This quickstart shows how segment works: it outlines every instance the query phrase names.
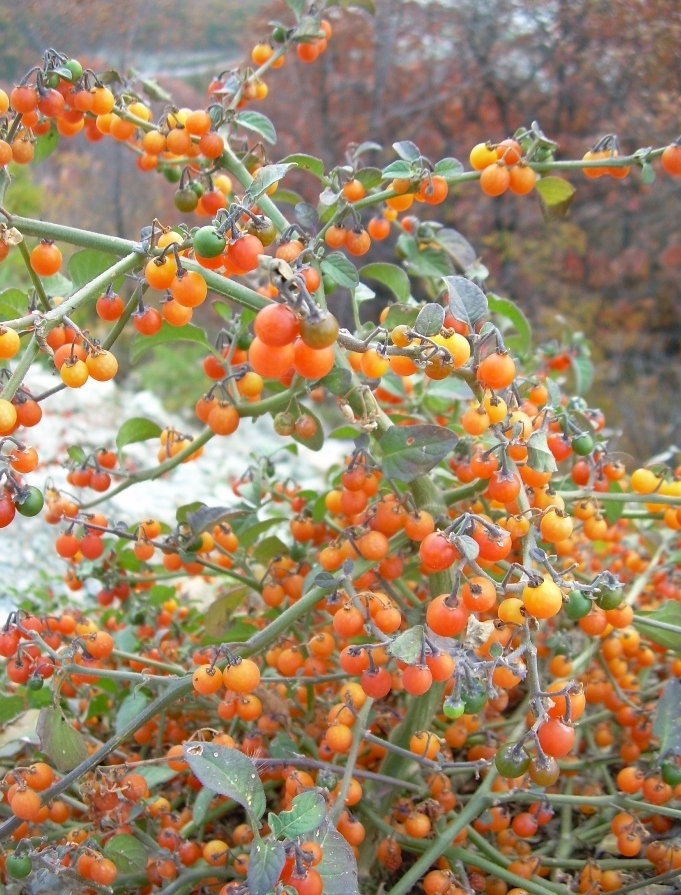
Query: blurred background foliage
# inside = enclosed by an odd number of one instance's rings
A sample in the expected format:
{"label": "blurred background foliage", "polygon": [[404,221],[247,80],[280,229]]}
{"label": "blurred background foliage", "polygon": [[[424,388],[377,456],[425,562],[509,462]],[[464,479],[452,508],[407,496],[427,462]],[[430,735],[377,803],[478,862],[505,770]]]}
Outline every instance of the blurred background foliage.
{"label": "blurred background foliage", "polygon": [[[499,140],[534,120],[559,144],[558,158],[578,158],[606,133],[617,133],[623,153],[675,140],[681,130],[681,7],[677,0],[448,0],[441,2],[376,0],[376,16],[353,10],[327,12],[335,31],[327,52],[309,67],[290,57],[282,69],[268,73],[269,97],[256,108],[272,118],[280,137],[271,161],[298,150],[322,157],[328,167],[344,162],[348,141],[376,140],[388,150],[366,158],[371,165],[389,160],[391,142],[410,138],[428,158],[454,156],[466,163],[471,146],[484,139]],[[646,187],[635,170],[626,180],[588,180],[577,170],[569,175],[578,193],[566,220],[545,221],[535,198],[508,195],[490,201],[473,184],[457,189],[435,214],[471,240],[490,272],[487,287],[515,299],[527,313],[541,338],[560,338],[565,330],[583,331],[592,344],[597,373],[591,396],[627,434],[618,446],[643,459],[664,444],[681,443],[681,229],[679,222],[680,183],[659,172],[656,182]],[[225,0],[115,0],[30,0],[0,7],[0,80],[5,86],[19,79],[51,45],[95,69],[113,68],[157,79],[181,107],[205,105],[207,81],[220,71],[250,64],[251,45],[269,35],[271,19],[289,20],[283,3]],[[22,171],[7,202],[11,209],[82,227],[132,237],[155,215],[170,225],[180,219],[172,204],[173,187],[156,174],[142,174],[125,148],[108,140],[92,146],[80,135],[28,174]],[[285,184],[313,201],[316,182],[304,174],[292,174]],[[390,258],[391,242],[375,246],[370,261]],[[160,355],[150,377],[163,388]]]}

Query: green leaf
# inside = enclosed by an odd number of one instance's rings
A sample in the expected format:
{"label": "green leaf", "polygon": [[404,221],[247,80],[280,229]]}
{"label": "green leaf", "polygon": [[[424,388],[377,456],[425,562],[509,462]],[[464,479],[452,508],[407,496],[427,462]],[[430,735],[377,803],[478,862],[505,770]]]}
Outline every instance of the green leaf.
{"label": "green leaf", "polygon": [[319,792],[312,790],[298,794],[294,799],[290,810],[282,811],[278,815],[270,813],[268,817],[268,822],[274,837],[281,839],[290,839],[307,834],[318,828],[323,821],[326,813],[326,805],[325,800]]}
{"label": "green leaf", "polygon": [[52,276],[42,278],[43,285],[47,295],[51,297],[58,296],[67,297],[71,295],[74,290],[73,283],[61,273],[57,273]]}
{"label": "green leaf", "polygon": [[200,826],[205,819],[209,808],[215,794],[213,790],[206,787],[202,787],[197,796],[192,807],[192,821],[196,826]]}
{"label": "green leaf", "polygon": [[[659,608],[651,612],[636,611],[632,624],[638,631],[652,641],[677,653],[681,653],[681,603],[668,601]],[[666,627],[657,627],[656,623],[660,623]]]}
{"label": "green leaf", "polygon": [[[100,694],[91,699],[88,703],[86,715],[86,721],[108,713],[110,702],[110,696],[106,693],[100,693]],[[38,692],[43,692],[42,690]]]}
{"label": "green leaf", "polygon": [[212,301],[212,310],[216,312],[222,319],[228,322],[231,321],[234,312],[232,307],[225,302],[218,300]]}
{"label": "green leaf", "polygon": [[440,244],[455,261],[457,265],[461,270],[465,271],[471,267],[476,261],[477,257],[476,251],[464,236],[454,229],[448,228],[443,228],[436,233],[435,237],[435,241]]}
{"label": "green leaf", "polygon": [[[130,627],[126,626],[126,627],[118,631],[113,635],[116,648],[122,651],[129,652],[136,652],[139,648],[139,641],[134,630]],[[100,681],[100,685],[104,682]]]}
{"label": "green leaf", "polygon": [[475,396],[467,383],[454,377],[449,377],[445,380],[433,380],[428,383],[428,387],[424,394],[423,403],[426,408],[437,414],[444,414],[451,410],[454,401],[461,400],[469,400]]}
{"label": "green leaf", "polygon": [[467,535],[463,535],[456,538],[457,549],[459,549],[462,556],[469,562],[475,560],[479,554],[479,545],[473,538]]}
{"label": "green leaf", "polygon": [[184,744],[184,756],[192,771],[202,784],[220,795],[224,795],[239,803],[247,812],[252,822],[257,822],[263,815],[266,805],[265,792],[254,764],[247,756],[235,749],[210,743],[195,743]]}
{"label": "green leaf", "polygon": [[362,9],[371,15],[375,15],[375,5],[373,0],[340,0],[339,5],[343,8],[358,8]]}
{"label": "green leaf", "polygon": [[[353,440],[359,436],[360,430],[352,426],[348,425],[339,427],[331,432],[328,437],[339,440]],[[322,501],[326,498],[322,495]]]}
{"label": "green leaf", "polygon": [[461,276],[448,276],[443,277],[449,297],[449,307],[453,317],[458,320],[467,324],[472,330],[478,322],[488,316],[488,302],[485,293],[475,284],[465,277]]}
{"label": "green leaf", "polygon": [[322,181],[325,179],[324,170],[324,164],[322,160],[316,157],[302,153],[294,153],[283,158],[281,163],[294,165],[301,169],[309,172]]}
{"label": "green leaf", "polygon": [[388,288],[395,296],[399,302],[404,303],[408,301],[411,293],[409,277],[404,270],[396,265],[388,263],[374,263],[363,266],[359,271],[359,275],[362,280],[369,279],[380,283]]}
{"label": "green leaf", "polygon": [[445,311],[443,307],[435,303],[428,303],[420,309],[414,325],[415,331],[424,336],[433,336],[439,333],[442,328],[445,317]]}
{"label": "green leaf", "polygon": [[[310,508],[312,512],[312,519],[314,523],[318,523],[322,521],[326,514],[325,495],[321,494],[314,502]],[[352,436],[353,438],[359,433],[355,433],[355,436]]]}
{"label": "green leaf", "polygon": [[83,287],[116,263],[115,256],[101,251],[90,249],[84,249],[73,254],[69,259],[67,267],[68,273],[75,286],[79,288]]}
{"label": "green leaf", "polygon": [[185,504],[177,508],[175,515],[178,524],[187,524],[187,520],[189,515],[202,509],[205,505],[200,501],[196,501],[189,504]]}
{"label": "green leaf", "polygon": [[173,100],[172,96],[156,82],[156,80],[149,78],[139,78],[140,83],[145,94],[152,100],[165,103],[171,103]]}
{"label": "green leaf", "polygon": [[270,198],[277,203],[282,203],[294,206],[304,201],[300,194],[292,190],[278,188]]}
{"label": "green leaf", "polygon": [[157,786],[162,785],[177,776],[178,772],[168,767],[148,766],[142,766],[136,771],[146,778],[148,786],[150,790]]}
{"label": "green leaf", "polygon": [[399,305],[391,306],[385,319],[383,325],[389,330],[399,325],[406,325],[412,327],[414,324],[418,315],[418,307]]}
{"label": "green leaf", "polygon": [[319,216],[315,207],[305,202],[301,202],[296,205],[294,212],[297,223],[307,230],[314,231],[319,223]]}
{"label": "green leaf", "polygon": [[355,178],[364,186],[367,191],[372,189],[380,184],[384,178],[381,170],[377,168],[369,166],[361,169],[355,172]]}
{"label": "green leaf", "polygon": [[120,452],[126,445],[137,442],[143,441],[160,436],[162,430],[160,426],[151,420],[140,417],[133,417],[125,422],[120,428],[117,434],[116,439],[117,450]]}
{"label": "green leaf", "polygon": [[408,162],[417,162],[421,157],[421,153],[417,146],[412,141],[401,141],[392,144],[393,149],[400,158]]}
{"label": "green leaf", "polygon": [[62,78],[72,83],[75,80],[73,72],[68,68],[64,65],[56,67],[53,71],[57,74]]}
{"label": "green leaf", "polygon": [[[616,524],[622,516],[626,505],[624,501],[603,500],[604,508],[603,513],[609,526]],[[619,482],[613,481],[609,483],[608,492],[622,494],[623,490]]]}
{"label": "green leaf", "polygon": [[314,832],[310,838],[318,844],[322,850],[323,857],[321,862],[315,868],[321,875],[323,882],[323,895],[360,895],[358,884],[357,863],[353,852],[349,844],[328,820]]}
{"label": "green leaf", "polygon": [[255,202],[273,185],[278,183],[286,174],[293,165],[281,164],[266,165],[258,170],[246,194]]}
{"label": "green leaf", "polygon": [[382,175],[384,180],[403,179],[409,179],[413,176],[414,172],[411,164],[407,161],[401,159],[392,162],[382,170]]}
{"label": "green leaf", "polygon": [[296,32],[296,36],[299,38],[305,38],[305,42],[316,40],[320,35],[320,28],[318,19],[314,16],[309,14],[301,17]]}
{"label": "green leaf", "polygon": [[118,555],[117,561],[121,568],[127,571],[138,572],[142,569],[143,563],[135,555],[129,541],[120,541],[112,547]]}
{"label": "green leaf", "polygon": [[128,695],[123,699],[116,715],[115,726],[115,730],[117,735],[121,733],[144,709],[150,701],[148,696],[140,690],[136,690]]}
{"label": "green leaf", "polygon": [[35,144],[33,162],[38,163],[43,161],[53,153],[59,144],[60,140],[59,134],[54,123],[52,123],[50,129],[47,133],[39,135]]}
{"label": "green leaf", "polygon": [[581,354],[579,355],[570,355],[570,362],[575,379],[575,389],[579,395],[583,395],[587,393],[591,387],[594,375],[594,367],[592,361],[586,356]]}
{"label": "green leaf", "polygon": [[111,69],[98,73],[98,79],[102,84],[107,85],[123,83],[124,79],[118,71]]}
{"label": "green leaf", "polygon": [[285,844],[271,839],[264,840],[257,834],[250,848],[250,854],[247,872],[247,882],[249,895],[265,895],[272,890],[280,875],[286,860]]}
{"label": "green leaf", "polygon": [[202,506],[195,511],[187,513],[184,521],[190,528],[193,534],[198,534],[219,523],[228,520],[238,518],[244,515],[246,511],[236,511],[228,507],[212,507]]}
{"label": "green leaf", "polygon": [[458,442],[458,437],[454,432],[436,425],[426,424],[417,426],[399,427],[393,426],[381,437],[379,442],[383,455],[383,472],[386,478],[408,483],[428,472],[451,452]]}
{"label": "green leaf", "polygon": [[25,293],[15,288],[11,288],[0,292],[0,320],[4,321],[24,316],[28,313],[28,299]]}
{"label": "green leaf", "polygon": [[336,396],[343,396],[349,391],[352,380],[352,371],[345,367],[336,367],[328,374],[320,380],[319,384]]}
{"label": "green leaf", "polygon": [[283,519],[272,517],[264,520],[259,521],[238,533],[240,546],[247,549],[253,545],[258,540],[259,536],[273,526],[281,523]]}
{"label": "green leaf", "polygon": [[545,381],[546,386],[549,393],[549,398],[548,405],[553,408],[557,408],[561,406],[562,394],[559,386],[555,380],[549,377]]}
{"label": "green leaf", "polygon": [[[53,698],[53,693],[49,688],[43,687],[42,689],[35,691],[29,690],[27,693],[27,699],[29,708],[34,709],[42,708],[52,704]],[[101,687],[102,682],[100,680],[97,685]]]}
{"label": "green leaf", "polygon": [[204,330],[190,323],[180,327],[174,327],[164,321],[160,330],[152,336],[146,336],[138,332],[133,336],[130,346],[130,363],[135,364],[145,352],[160,345],[180,341],[190,342],[205,346],[208,351],[211,347]]}
{"label": "green leaf", "polygon": [[660,740],[659,749],[660,755],[664,756],[669,753],[677,755],[681,754],[681,714],[678,709],[681,704],[681,684],[677,677],[671,677],[666,683],[661,697],[657,702],[653,724],[653,735]]}
{"label": "green leaf", "polygon": [[359,282],[359,276],[356,268],[343,253],[337,252],[332,252],[325,256],[321,262],[321,267],[322,273],[326,275],[335,283],[340,286],[351,289],[355,288]]}
{"label": "green leaf", "polygon": [[218,638],[223,636],[227,630],[235,609],[239,607],[247,596],[253,592],[247,587],[241,586],[231,590],[226,594],[217,599],[205,609],[204,620],[204,627],[207,634],[212,638]]}
{"label": "green leaf", "polygon": [[394,638],[391,643],[387,646],[387,651],[394,657],[410,665],[416,664],[423,648],[424,629],[423,625],[416,625]]}
{"label": "green leaf", "polygon": [[553,472],[557,470],[557,465],[554,457],[548,446],[546,432],[539,430],[532,433],[527,441],[528,457],[527,462],[529,467],[539,472]]}
{"label": "green leaf", "polygon": [[302,15],[305,10],[306,4],[305,0],[285,0],[286,5],[293,11],[298,20]]}
{"label": "green leaf", "polygon": [[531,347],[531,330],[530,325],[523,311],[512,301],[492,293],[487,293],[487,301],[491,312],[510,321],[517,332],[517,338],[505,338],[508,347],[512,348],[521,355],[525,355]]}
{"label": "green leaf", "polygon": [[541,206],[545,219],[550,220],[566,216],[576,193],[574,186],[568,181],[556,176],[549,176],[538,179],[535,188],[539,196]]}
{"label": "green leaf", "polygon": [[40,712],[36,728],[40,741],[40,748],[54,764],[59,773],[66,773],[72,770],[87,758],[88,750],[83,735],[68,724],[61,710],[53,707],[44,707]]}
{"label": "green leaf", "polygon": [[246,622],[240,618],[230,625],[226,632],[218,639],[218,643],[224,640],[241,643],[248,640],[257,633],[258,629],[253,625]]}
{"label": "green leaf", "polygon": [[452,263],[448,257],[442,250],[431,247],[421,249],[417,248],[416,252],[404,260],[408,270],[413,276],[424,277],[446,277],[452,273]]}
{"label": "green leaf", "polygon": [[641,168],[641,180],[644,185],[649,185],[653,183],[656,177],[655,170],[648,162],[644,162]]}
{"label": "green leaf", "polygon": [[276,536],[271,536],[261,541],[253,550],[253,556],[256,561],[262,564],[266,564],[276,557],[288,554],[288,546]]}
{"label": "green leaf", "polygon": [[456,179],[463,171],[463,166],[457,159],[448,157],[441,160],[436,163],[433,170],[434,174],[441,176],[446,180],[449,181]]}
{"label": "green leaf", "polygon": [[366,152],[373,151],[380,151],[383,149],[382,145],[374,141],[364,141],[354,148],[352,152],[352,158],[356,159]]}
{"label": "green leaf", "polygon": [[299,406],[299,411],[315,420],[317,428],[315,432],[311,438],[301,438],[295,431],[292,435],[293,440],[312,451],[319,451],[323,446],[325,441],[324,430],[321,422],[318,417],[307,408]]}
{"label": "green leaf", "polygon": [[0,697],[0,725],[3,725],[20,714],[24,709],[24,701],[23,697],[16,695],[4,696]]}
{"label": "green leaf", "polygon": [[288,758],[300,755],[299,747],[297,743],[284,733],[279,733],[270,741],[269,752],[273,758]]}
{"label": "green leaf", "polygon": [[[258,112],[254,111],[245,111],[235,115],[235,121],[239,126],[257,133],[267,142],[274,145],[277,139],[276,131],[270,119]],[[275,180],[282,179],[278,176]]]}
{"label": "green leaf", "polygon": [[113,836],[107,843],[103,850],[103,854],[115,864],[120,873],[135,874],[143,873],[146,868],[148,857],[146,850],[140,841],[130,834],[122,833]]}
{"label": "green leaf", "polygon": [[[168,586],[157,584],[147,591],[145,602],[148,602],[150,606],[161,607],[163,603],[177,595],[176,589]],[[169,526],[166,526],[169,532]]]}
{"label": "green leaf", "polygon": [[68,457],[76,464],[81,465],[85,463],[87,458],[87,455],[83,448],[78,445],[72,445],[67,450]]}

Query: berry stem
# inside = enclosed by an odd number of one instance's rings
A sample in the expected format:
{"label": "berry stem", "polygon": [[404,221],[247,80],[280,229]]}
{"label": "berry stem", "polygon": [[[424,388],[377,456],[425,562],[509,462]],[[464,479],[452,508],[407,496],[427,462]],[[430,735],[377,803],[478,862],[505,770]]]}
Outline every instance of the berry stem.
{"label": "berry stem", "polygon": [[[253,177],[228,144],[226,142],[223,157],[226,170],[234,175],[241,185],[247,190],[253,182]],[[269,218],[281,233],[288,228],[290,224],[276,205],[267,195],[263,194],[258,199],[257,203],[259,210]]]}
{"label": "berry stem", "polygon": [[3,388],[0,392],[0,397],[8,401],[12,399],[21,385],[23,380],[39,353],[39,346],[36,337],[32,336],[30,341],[23,353],[10,378],[5,384]]}
{"label": "berry stem", "polygon": [[349,791],[355,766],[364,735],[367,722],[373,703],[373,698],[368,698],[359,712],[353,730],[353,738],[346,762],[339,792],[335,802],[328,816],[330,822],[336,825],[345,807],[345,800]]}
{"label": "berry stem", "polygon": [[52,310],[52,306],[44,288],[42,281],[33,268],[30,261],[30,254],[24,239],[18,243],[18,248],[23,260],[28,273],[34,286],[36,293],[44,311],[48,312]]}

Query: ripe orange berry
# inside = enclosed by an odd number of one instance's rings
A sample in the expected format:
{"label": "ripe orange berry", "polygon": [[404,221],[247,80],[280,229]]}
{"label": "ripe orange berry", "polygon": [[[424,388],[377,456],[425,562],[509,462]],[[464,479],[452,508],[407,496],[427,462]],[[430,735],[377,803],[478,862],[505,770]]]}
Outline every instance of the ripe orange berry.
{"label": "ripe orange berry", "polygon": [[41,808],[41,799],[37,792],[32,789],[28,788],[23,790],[17,790],[14,794],[10,803],[11,809],[14,815],[22,820],[33,821],[37,816]]}
{"label": "ripe orange berry", "polygon": [[0,325],[0,359],[9,359],[13,357],[18,353],[20,346],[20,338],[18,333],[14,330]]}
{"label": "ripe orange berry", "polygon": [[49,241],[43,240],[30,252],[30,262],[31,266],[36,273],[41,276],[51,276],[58,272],[62,263],[62,254],[58,247],[53,243]]}
{"label": "ripe orange berry", "polygon": [[210,665],[201,665],[193,672],[192,683],[194,688],[200,695],[208,695],[216,693],[222,687],[223,679],[220,670]]}
{"label": "ripe orange berry", "polygon": [[80,359],[76,359],[67,358],[61,367],[60,371],[60,376],[65,385],[71,388],[81,388],[89,378],[89,371],[86,362]]}
{"label": "ripe orange berry", "polygon": [[478,366],[476,374],[477,379],[490,389],[497,390],[502,390],[510,385],[514,380],[516,373],[515,363],[509,353],[504,353],[496,352],[489,355],[482,360]]}
{"label": "ripe orange berry", "polygon": [[496,162],[498,158],[496,151],[490,143],[479,143],[473,147],[468,158],[473,169],[478,171],[482,171],[490,165]]}
{"label": "ripe orange berry", "polygon": [[115,356],[110,352],[106,350],[98,350],[88,355],[85,362],[89,376],[98,381],[108,381],[114,378],[118,370],[118,362]]}
{"label": "ripe orange berry", "polygon": [[223,670],[222,677],[225,686],[230,690],[240,693],[248,694],[253,692],[260,683],[260,670],[257,664],[250,659],[246,658],[237,664],[230,665]]}
{"label": "ripe orange berry", "polygon": [[660,158],[661,165],[664,171],[672,176],[681,176],[681,145],[673,144],[665,148]]}
{"label": "ripe orange berry", "polygon": [[510,174],[508,169],[500,160],[489,165],[482,170],[480,177],[480,187],[485,194],[491,197],[496,197],[502,195],[510,185]]}
{"label": "ripe orange berry", "polygon": [[560,589],[551,578],[547,576],[538,584],[528,584],[523,590],[522,599],[526,612],[536,618],[550,618],[556,615],[562,607],[562,593]]}

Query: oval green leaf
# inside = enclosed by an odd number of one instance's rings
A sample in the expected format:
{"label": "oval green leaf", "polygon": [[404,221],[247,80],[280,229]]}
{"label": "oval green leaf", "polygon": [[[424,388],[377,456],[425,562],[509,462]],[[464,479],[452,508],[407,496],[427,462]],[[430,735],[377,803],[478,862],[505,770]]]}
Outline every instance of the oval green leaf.
{"label": "oval green leaf", "polygon": [[523,311],[512,301],[489,292],[487,298],[489,310],[493,313],[510,321],[517,333],[517,337],[505,338],[507,345],[521,355],[525,355],[531,347],[531,330],[530,325]]}
{"label": "oval green leaf", "polygon": [[268,819],[269,825],[274,836],[281,839],[289,839],[309,833],[317,829],[323,821],[326,813],[326,803],[321,793],[314,791],[309,791],[298,794],[294,799],[290,810],[282,811],[277,815],[270,813]]}
{"label": "oval green leaf", "polygon": [[266,804],[265,792],[254,764],[247,756],[237,750],[224,746],[208,743],[195,742],[184,745],[184,756],[192,771],[203,785],[217,793],[228,797],[241,804],[252,820],[256,822],[262,817]]}
{"label": "oval green leaf", "polygon": [[359,284],[359,278],[357,270],[345,255],[339,252],[332,252],[325,256],[321,262],[321,267],[322,273],[329,277],[333,282],[342,287],[353,289]]}
{"label": "oval green leaf", "polygon": [[382,437],[379,442],[383,455],[383,472],[386,478],[408,483],[428,472],[454,449],[459,439],[455,433],[445,428],[430,424],[402,427],[391,427]]}
{"label": "oval green leaf", "polygon": [[258,112],[252,111],[245,111],[236,115],[234,120],[239,126],[257,133],[267,142],[273,145],[276,143],[277,139],[276,131],[270,119]]}
{"label": "oval green leaf", "polygon": [[265,895],[272,890],[280,875],[286,859],[284,843],[270,839],[264,840],[257,836],[251,845],[247,874],[247,882],[250,895]]}
{"label": "oval green leaf", "polygon": [[88,750],[83,735],[68,724],[60,709],[56,709],[50,706],[41,709],[36,728],[40,741],[41,751],[45,753],[60,773],[66,773],[72,770],[87,758]]}
{"label": "oval green leaf", "polygon": [[488,302],[485,293],[475,284],[465,277],[461,276],[446,276],[443,277],[449,296],[449,308],[454,318],[463,322],[473,329],[477,323],[488,315]]}
{"label": "oval green leaf", "polygon": [[145,847],[135,837],[129,834],[117,834],[109,840],[103,850],[103,855],[113,862],[120,873],[131,874],[143,873],[146,868],[148,857]]}
{"label": "oval green leaf", "polygon": [[151,420],[140,417],[133,417],[125,422],[118,431],[116,439],[117,448],[119,452],[127,445],[133,443],[143,441],[160,436],[162,430],[160,426]]}
{"label": "oval green leaf", "polygon": [[205,346],[207,350],[212,350],[204,330],[192,324],[174,328],[164,321],[160,330],[152,336],[147,336],[137,333],[133,336],[130,347],[130,361],[134,365],[145,352],[157,346],[178,341],[190,342]]}
{"label": "oval green leaf", "polygon": [[401,304],[408,301],[410,297],[410,283],[409,278],[404,270],[396,265],[388,263],[372,263],[361,268],[359,274],[362,280],[369,279],[380,283],[390,290]]}

